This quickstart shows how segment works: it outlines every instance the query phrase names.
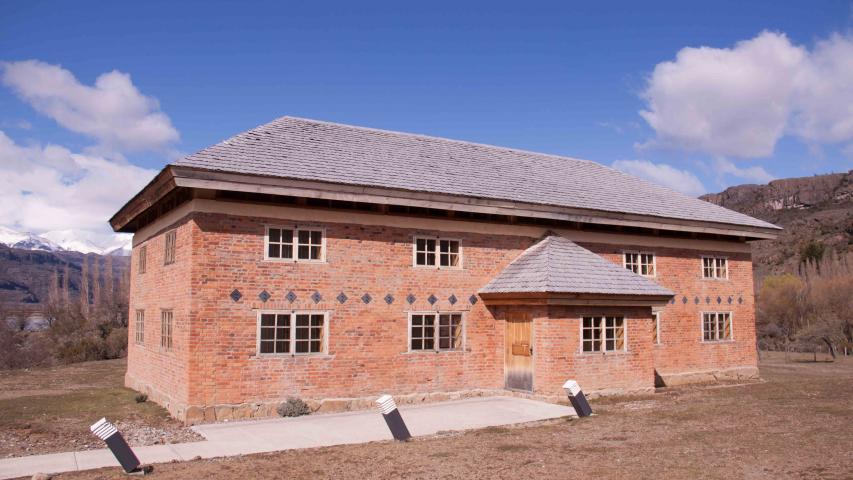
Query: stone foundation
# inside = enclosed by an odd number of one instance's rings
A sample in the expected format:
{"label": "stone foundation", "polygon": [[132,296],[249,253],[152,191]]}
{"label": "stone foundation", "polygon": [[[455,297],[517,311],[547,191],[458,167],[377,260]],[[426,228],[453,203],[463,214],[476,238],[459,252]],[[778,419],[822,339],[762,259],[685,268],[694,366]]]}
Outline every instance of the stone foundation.
{"label": "stone foundation", "polygon": [[744,366],[718,370],[712,370],[688,372],[673,374],[659,374],[659,378],[663,385],[667,387],[690,384],[705,383],[710,383],[724,381],[755,380],[759,379],[759,371],[757,367],[753,366]]}

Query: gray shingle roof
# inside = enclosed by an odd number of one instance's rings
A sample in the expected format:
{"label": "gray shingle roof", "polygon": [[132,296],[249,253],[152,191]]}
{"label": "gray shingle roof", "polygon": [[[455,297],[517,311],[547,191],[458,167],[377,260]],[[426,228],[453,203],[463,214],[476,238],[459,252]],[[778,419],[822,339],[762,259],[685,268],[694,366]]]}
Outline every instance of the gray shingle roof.
{"label": "gray shingle roof", "polygon": [[591,161],[433,137],[365,128],[290,117],[282,117],[178,160],[175,165],[218,171],[446,194],[584,209],[767,228],[779,228],[768,223],[676,192]]}
{"label": "gray shingle roof", "polygon": [[572,293],[595,294],[672,296],[672,292],[652,281],[611,262],[561,236],[550,235],[525,251],[485,286],[478,293]]}

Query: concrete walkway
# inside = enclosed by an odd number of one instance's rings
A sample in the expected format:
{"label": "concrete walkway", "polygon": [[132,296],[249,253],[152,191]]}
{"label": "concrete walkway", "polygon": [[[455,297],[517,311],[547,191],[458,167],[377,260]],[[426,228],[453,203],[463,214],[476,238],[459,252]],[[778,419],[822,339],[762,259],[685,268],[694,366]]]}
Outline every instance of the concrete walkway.
{"label": "concrete walkway", "polygon": [[[133,448],[142,464],[164,463],[174,460],[189,460],[196,457],[207,458],[240,455],[294,449],[391,440],[392,436],[378,410],[344,413],[202,425],[191,427],[204,437],[205,441]],[[431,435],[441,431],[464,430],[544,420],[576,414],[570,407],[513,397],[487,397],[413,406],[401,406],[400,411],[413,436]],[[104,449],[0,459],[0,479],[30,476],[36,473],[58,473],[119,465],[110,451]]]}

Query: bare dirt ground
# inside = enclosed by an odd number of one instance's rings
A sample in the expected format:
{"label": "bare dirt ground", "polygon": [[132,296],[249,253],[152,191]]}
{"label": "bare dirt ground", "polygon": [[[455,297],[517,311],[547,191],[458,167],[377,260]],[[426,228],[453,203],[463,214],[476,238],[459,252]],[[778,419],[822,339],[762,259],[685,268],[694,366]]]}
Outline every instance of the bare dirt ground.
{"label": "bare dirt ground", "polygon": [[[760,370],[766,382],[738,385],[719,385],[666,389],[648,396],[600,399],[591,402],[598,415],[587,419],[561,420],[508,428],[494,428],[417,439],[407,443],[383,442],[157,465],[151,478],[164,479],[195,478],[339,478],[360,480],[378,478],[454,478],[465,479],[522,478],[818,478],[836,479],[853,478],[853,358],[831,363],[812,363],[810,355],[786,363],[780,354],[765,354]],[[115,479],[126,478],[117,467],[62,475],[60,479]]]}
{"label": "bare dirt ground", "polygon": [[151,402],[139,403],[135,401],[136,393],[122,386],[126,363],[125,359],[74,364],[50,368],[9,371],[0,371],[0,458],[64,451],[104,448],[103,444],[90,434],[88,426],[104,416],[117,423],[133,446],[201,440],[199,435],[170,418],[165,410]]}

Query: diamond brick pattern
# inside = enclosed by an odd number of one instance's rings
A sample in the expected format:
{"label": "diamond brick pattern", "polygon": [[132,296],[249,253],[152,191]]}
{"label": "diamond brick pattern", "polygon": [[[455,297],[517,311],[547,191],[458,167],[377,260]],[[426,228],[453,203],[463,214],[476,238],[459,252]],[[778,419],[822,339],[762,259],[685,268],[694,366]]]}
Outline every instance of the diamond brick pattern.
{"label": "diamond brick pattern", "polygon": [[733,302],[733,297],[731,296],[729,296],[727,300],[728,304],[732,304]]}
{"label": "diamond brick pattern", "polygon": [[372,301],[372,298],[369,293],[365,293],[361,298],[361,299],[363,303],[368,304]]}
{"label": "diamond brick pattern", "polygon": [[387,294],[384,298],[384,300],[386,303],[386,304],[390,305],[394,302],[394,298],[391,294]]}
{"label": "diamond brick pattern", "polygon": [[340,292],[337,296],[336,298],[337,300],[340,304],[344,304],[348,299],[348,298],[344,292]]}
{"label": "diamond brick pattern", "polygon": [[320,302],[322,300],[322,296],[319,292],[315,291],[311,296],[312,301],[316,304]]}
{"label": "diamond brick pattern", "polygon": [[174,165],[238,173],[456,195],[615,212],[777,229],[774,225],[676,192],[593,162],[582,160],[446,139],[359,127],[291,117],[282,117],[178,160]]}
{"label": "diamond brick pattern", "polygon": [[230,297],[234,302],[238,302],[242,297],[242,295],[240,291],[236,289],[235,289],[230,293]]}
{"label": "diamond brick pattern", "polygon": [[288,302],[292,303],[297,299],[297,295],[292,291],[289,291],[285,298],[289,301]]}
{"label": "diamond brick pattern", "polygon": [[265,290],[263,290],[263,291],[259,293],[258,297],[261,301],[265,303],[266,302],[271,298],[271,295]]}
{"label": "diamond brick pattern", "polygon": [[411,305],[412,304],[416,301],[416,296],[410,293],[406,298],[407,303]]}
{"label": "diamond brick pattern", "polygon": [[470,304],[473,305],[477,303],[478,299],[476,295],[472,294],[468,299]]}
{"label": "diamond brick pattern", "polygon": [[448,301],[451,305],[455,305],[456,304],[458,300],[456,296],[453,294],[451,294],[449,298],[448,296]]}
{"label": "diamond brick pattern", "polygon": [[428,302],[432,305],[434,305],[438,300],[438,298],[431,294],[427,299]]}

